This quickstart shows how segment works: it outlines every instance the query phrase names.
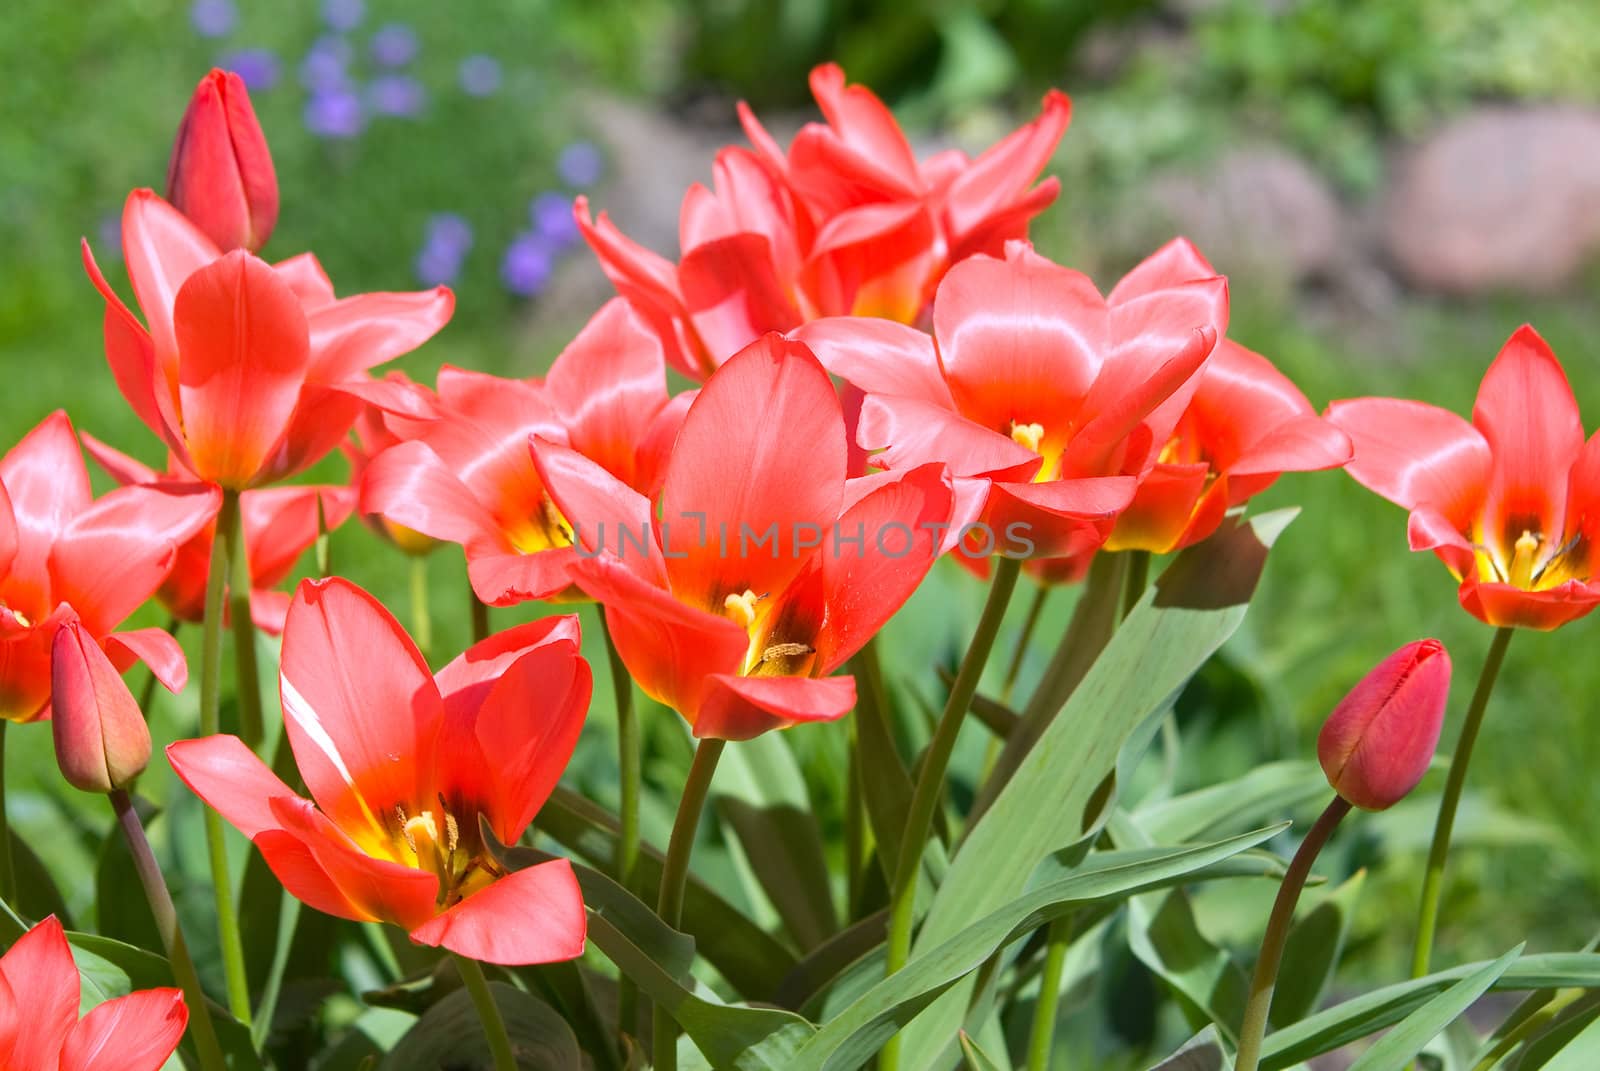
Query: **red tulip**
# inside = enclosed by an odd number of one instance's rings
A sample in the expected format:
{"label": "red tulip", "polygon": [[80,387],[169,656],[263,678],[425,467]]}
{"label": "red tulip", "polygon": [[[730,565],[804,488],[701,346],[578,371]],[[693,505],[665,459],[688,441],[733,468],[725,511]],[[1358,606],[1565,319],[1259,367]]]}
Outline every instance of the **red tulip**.
{"label": "red tulip", "polygon": [[735,355],[707,383],[688,410],[665,469],[660,507],[573,448],[537,437],[533,449],[549,493],[585,548],[571,570],[577,585],[605,606],[607,624],[628,670],[648,694],[681,712],[697,737],[743,739],[800,722],[836,719],[854,707],[854,682],[831,674],[875,633],[912,593],[935,559],[952,511],[952,496],[941,465],[847,481],[844,421],[837,395],[824,369],[805,346],[770,334]]}
{"label": "red tulip", "polygon": [[28,434],[0,460],[0,716],[19,722],[51,716],[51,649],[57,630],[75,615],[83,631],[101,645],[120,670],[142,660],[171,691],[182,689],[188,674],[181,647],[161,628],[113,631],[158,589],[171,567],[178,547],[213,520],[221,502],[218,491],[190,484],[122,488],[95,501],[76,437],[65,412],[56,412]]}
{"label": "red tulip", "polygon": [[67,782],[85,792],[104,793],[126,787],[148,766],[152,741],[144,717],[126,683],[96,641],[85,634],[78,620],[68,620],[58,629],[53,641],[51,667],[53,720],[52,727],[57,762]]}
{"label": "red tulip", "polygon": [[584,949],[586,917],[575,875],[564,859],[508,873],[489,852],[480,831],[480,818],[502,843],[515,843],[554,787],[573,752],[591,694],[590,670],[579,654],[576,616],[548,618],[502,632],[474,646],[434,676],[406,632],[374,598],[343,579],[303,581],[289,611],[284,633],[280,683],[289,743],[312,800],[297,796],[235,737],[222,735],[173,743],[166,751],[173,767],[192,790],[252,840],[287,890],[311,907],[342,918],[391,922],[409,931],[412,940],[492,963],[527,964],[573,959]]}
{"label": "red tulip", "polygon": [[386,521],[464,547],[474,590],[485,603],[500,605],[561,595],[570,589],[569,567],[575,559],[569,522],[552,501],[528,448],[531,436],[571,446],[635,491],[650,495],[660,483],[661,458],[672,441],[689,399],[668,399],[661,345],[623,301],[615,299],[603,308],[556,361],[544,383],[512,380],[454,369],[441,371],[436,415],[405,433],[414,438],[382,452],[369,466],[362,480],[361,512],[381,515]]}
{"label": "red tulip", "polygon": [[1386,398],[1366,398],[1332,403],[1327,417],[1352,437],[1356,452],[1347,469],[1364,486],[1410,510],[1409,537],[1412,550],[1432,550],[1460,581],[1459,602],[1476,617],[1492,625],[1552,629],[1590,613],[1600,601],[1600,577],[1593,574],[1593,549],[1600,544],[1600,433],[1585,442],[1577,405],[1560,363],[1541,337],[1526,324],[1510,337],[1482,381],[1470,424],[1451,412],[1424,403]]}
{"label": "red tulip", "polygon": [[1330,714],[1318,738],[1318,758],[1331,785],[1339,795],[1356,806],[1369,811],[1382,811],[1406,796],[1422,779],[1433,757],[1441,729],[1450,684],[1451,665],[1447,650],[1435,639],[1416,641],[1397,650],[1367,674]]}
{"label": "red tulip", "polygon": [[360,392],[372,382],[367,370],[419,346],[449,321],[454,298],[446,287],[423,293],[373,293],[338,300],[315,258],[308,253],[272,266],[241,249],[221,255],[213,242],[178,211],[146,189],[130,194],[123,217],[123,245],[133,288],[148,325],[148,331],[109,287],[84,242],[83,255],[89,275],[108,303],[104,324],[107,357],[120,389],[140,419],[160,435],[183,469],[232,491],[274,482],[312,465],[340,443],[361,409]]}
{"label": "red tulip", "polygon": [[[296,562],[323,532],[335,529],[353,512],[356,496],[352,487],[325,486],[286,486],[245,491],[240,497],[247,557],[252,581],[251,602],[253,624],[273,636],[281,632],[290,597],[275,588],[288,578]],[[196,623],[202,622],[215,526],[214,521],[178,548],[170,573],[155,595],[176,621]],[[82,438],[89,455],[123,487],[178,482],[194,477],[178,472],[160,474],[84,432]]]}
{"label": "red tulip", "polygon": [[158,1071],[175,1050],[187,1025],[188,1012],[179,989],[171,988],[141,990],[101,1003],[80,1020],[80,979],[63,927],[52,915],[25,932],[0,959],[0,1066],[10,1071]]}
{"label": "red tulip", "polygon": [[[358,494],[368,467],[378,455],[416,435],[425,434],[428,423],[400,417],[375,404],[367,404],[352,427],[352,438],[340,446],[350,466],[350,489]],[[374,533],[408,555],[422,556],[430,553],[441,545],[440,541],[383,517],[381,513],[363,512],[360,519]],[[390,372],[384,380],[420,397],[423,405],[434,408],[437,400],[427,388],[411,382],[403,373]]]}
{"label": "red tulip", "polygon": [[827,123],[806,125],[785,154],[745,106],[740,106],[741,120],[755,151],[729,146],[717,155],[712,188],[695,185],[685,195],[680,218],[681,261],[676,265],[629,240],[602,214],[592,222],[585,199],[576,202],[578,223],[608,276],[663,340],[671,366],[701,380],[727,358],[768,330],[786,331],[816,317],[848,315],[879,316],[910,323],[920,318],[948,266],[974,253],[1001,254],[1006,240],[1025,237],[1029,220],[1054,201],[1060,184],[1052,178],[1032,187],[1066,128],[1071,104],[1057,91],[1046,95],[1040,116],[973,160],[952,150],[919,162],[890,111],[864,86],[847,86],[841,68],[827,63],[813,70],[810,83]]}
{"label": "red tulip", "polygon": [[224,252],[239,248],[255,252],[267,241],[275,224],[279,206],[278,189],[271,156],[242,79],[236,74],[213,69],[198,85],[179,128],[167,172],[167,194],[169,201]]}
{"label": "red tulip", "polygon": [[1138,268],[1105,298],[1086,277],[1043,259],[1021,242],[1008,245],[1005,259],[974,256],[953,267],[940,286],[933,308],[934,338],[890,324],[855,320],[822,320],[797,330],[830,370],[866,392],[857,438],[876,465],[895,471],[935,461],[948,462],[960,488],[982,505],[981,519],[991,533],[1017,533],[1018,553],[1049,557],[1086,553],[1101,545],[1114,520],[1133,500],[1137,484],[1155,467],[1199,384],[1199,374],[1225,329],[1228,309],[1226,280],[1182,275],[1182,283],[1146,278],[1182,248],[1170,245]]}

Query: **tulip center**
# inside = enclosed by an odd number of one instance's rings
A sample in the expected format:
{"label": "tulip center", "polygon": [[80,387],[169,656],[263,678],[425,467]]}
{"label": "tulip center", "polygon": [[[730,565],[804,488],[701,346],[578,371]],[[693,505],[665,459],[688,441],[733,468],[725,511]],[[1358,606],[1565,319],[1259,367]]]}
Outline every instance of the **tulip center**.
{"label": "tulip center", "polygon": [[724,598],[724,612],[749,635],[749,645],[741,672],[747,676],[809,676],[812,672],[816,647],[779,633],[791,632],[795,623],[784,619],[784,615],[764,612],[761,605],[768,595],[747,589],[740,594],[730,594]]}
{"label": "tulip center", "polygon": [[532,554],[542,551],[570,546],[574,543],[571,527],[549,496],[544,495],[531,515],[508,527],[508,535],[515,549],[522,554]]}
{"label": "tulip center", "polygon": [[1573,579],[1582,579],[1583,555],[1583,540],[1581,534],[1576,534],[1564,544],[1558,545],[1546,540],[1541,533],[1524,528],[1512,544],[1508,561],[1505,554],[1478,543],[1476,554],[1480,579],[1488,581],[1506,583],[1524,590],[1539,591],[1550,589]]}
{"label": "tulip center", "polygon": [[1037,423],[1020,424],[1013,420],[1011,430],[1011,438],[1017,443],[1034,453],[1040,453],[1044,430],[1043,426]]}
{"label": "tulip center", "polygon": [[447,908],[486,886],[506,872],[481,846],[475,828],[464,838],[460,824],[440,797],[438,810],[426,809],[410,816],[403,806],[396,804],[395,811],[398,832],[396,847],[402,863],[435,873],[439,884],[437,903],[440,908]]}

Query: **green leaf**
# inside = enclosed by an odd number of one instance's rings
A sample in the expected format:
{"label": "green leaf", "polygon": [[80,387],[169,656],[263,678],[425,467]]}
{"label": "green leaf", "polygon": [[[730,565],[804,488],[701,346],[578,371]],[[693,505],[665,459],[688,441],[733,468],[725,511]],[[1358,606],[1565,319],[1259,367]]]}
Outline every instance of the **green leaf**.
{"label": "green leaf", "polygon": [[836,934],[802,959],[779,986],[773,1001],[786,1008],[801,1010],[819,995],[825,992],[844,970],[882,946],[887,933],[887,910],[881,910]]}
{"label": "green leaf", "polygon": [[1346,941],[1366,872],[1362,869],[1327,895],[1294,923],[1288,936],[1270,1015],[1270,1022],[1278,1028],[1297,1022],[1315,1010],[1334,974]]}
{"label": "green leaf", "polygon": [[[1481,962],[1457,967],[1375,990],[1325,1010],[1268,1035],[1263,1043],[1261,1067],[1265,1071],[1279,1071],[1364,1037],[1400,1021],[1437,994],[1489,965]],[[1600,988],[1600,953],[1561,953],[1526,956],[1515,962],[1489,986],[1495,990],[1561,989],[1570,987]]]}
{"label": "green leaf", "polygon": [[[432,1007],[397,1043],[380,1065],[382,1071],[439,1071],[442,1067],[458,1071],[493,1071],[494,1065],[480,1018],[468,992],[461,988]],[[520,1071],[564,1071],[581,1066],[578,1044],[564,1020],[550,1006],[505,983],[489,982],[489,988],[504,1021]]]}
{"label": "green leaf", "polygon": [[10,832],[14,876],[16,884],[15,907],[20,917],[36,922],[54,914],[66,928],[72,926],[72,920],[62,896],[48,870],[35,852],[13,827]]}
{"label": "green leaf", "polygon": [[[796,966],[796,955],[691,873],[685,890],[684,927],[696,940],[698,950],[746,999],[769,1000],[782,979]],[[617,827],[615,816],[571,791],[558,787],[538,814],[535,826],[566,848],[607,869],[615,858]],[[663,855],[647,843],[642,846],[637,868],[639,888],[654,888],[659,884]]]}
{"label": "green leaf", "polygon": [[[1518,1066],[1518,1071],[1590,1071],[1600,1066],[1600,1009],[1589,1007],[1586,1013],[1558,1022],[1543,1035],[1529,1044]],[[1554,1053],[1547,1053],[1549,1048],[1555,1048]]]}
{"label": "green leaf", "polygon": [[[95,870],[95,922],[98,933],[149,949],[162,949],[160,933],[142,890],[141,881],[124,837],[115,825],[101,843]],[[147,831],[157,819],[159,810],[136,794],[132,799],[136,810]]]}
{"label": "green leaf", "polygon": [[1327,781],[1318,763],[1306,760],[1287,760],[1256,767],[1240,778],[1136,808],[1134,817],[1151,838],[1162,843],[1175,843],[1206,835],[1217,835],[1285,815],[1306,802],[1328,796]]}
{"label": "green leaf", "polygon": [[1232,1041],[1234,1024],[1241,1020],[1248,989],[1247,978],[1228,953],[1200,932],[1188,896],[1180,889],[1165,894],[1132,898],[1128,906],[1127,931],[1130,951],[1158,977],[1168,984],[1189,1008],[1191,1018],[1201,1018],[1194,1026],[1214,1025]]}
{"label": "green leaf", "polygon": [[1474,971],[1422,1005],[1359,1057],[1349,1071],[1402,1071],[1428,1042],[1459,1016],[1502,975],[1523,950],[1524,945],[1519,945],[1495,961]]}
{"label": "green leaf", "polygon": [[959,1033],[959,1042],[970,1071],[1001,1071],[1000,1065],[985,1053],[971,1037],[964,1030]]}
{"label": "green leaf", "polygon": [[877,847],[876,853],[884,880],[890,882],[898,858],[901,838],[909,813],[913,783],[897,749],[890,724],[890,701],[874,636],[849,664],[859,679],[858,706],[854,722],[860,768],[872,774],[861,778],[862,798]]}
{"label": "green leaf", "polygon": [[[910,961],[905,968],[879,982],[818,1031],[790,1067],[795,1071],[832,1071],[859,1066],[899,1029],[951,988],[984,965],[996,950],[1060,916],[1110,900],[1120,900],[1141,892],[1210,878],[1208,869],[1270,838],[1285,827],[1278,826],[1207,845],[1144,852],[1134,861],[1115,851],[1090,856],[1075,874],[1053,882],[971,922],[946,942]],[[909,1059],[906,1066],[924,1068],[931,1064]]]}
{"label": "green leaf", "polygon": [[1151,1067],[1148,1071],[1232,1071],[1233,1063],[1218,1039],[1215,1026],[1208,1026],[1170,1055]]}
{"label": "green leaf", "polygon": [[[1121,626],[966,840],[936,893],[913,948],[912,963],[1021,892],[1037,861],[1083,834],[1078,817],[1117,759],[1124,742],[1140,724],[1169,705],[1196,671],[1239,626],[1272,542],[1292,517],[1292,511],[1279,511],[1225,531],[1183,553],[1152,586]],[[917,1068],[941,1066],[970,994],[967,986],[959,986],[905,1033],[902,1064]]]}

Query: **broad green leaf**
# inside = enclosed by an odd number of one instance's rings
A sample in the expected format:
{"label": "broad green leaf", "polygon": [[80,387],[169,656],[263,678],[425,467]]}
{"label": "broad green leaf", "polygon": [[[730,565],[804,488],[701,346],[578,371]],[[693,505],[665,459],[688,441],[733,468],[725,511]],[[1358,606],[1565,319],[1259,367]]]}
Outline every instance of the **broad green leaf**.
{"label": "broad green leaf", "polygon": [[[838,1071],[859,1066],[899,1029],[944,993],[979,969],[998,949],[1054,919],[1107,900],[1119,900],[1153,889],[1209,879],[1209,867],[1223,863],[1281,831],[1278,826],[1207,845],[1171,849],[1131,862],[1117,853],[1092,854],[1078,872],[1040,888],[970,923],[945,943],[912,960],[904,969],[879,982],[819,1030],[791,1065],[792,1071]],[[905,1066],[923,1068],[929,1064],[909,1060]]]}
{"label": "broad green leaf", "polygon": [[387,1008],[370,1008],[362,1013],[356,1020],[319,1059],[316,1071],[361,1071],[365,1068],[375,1067],[378,1060],[396,1045],[416,1020],[413,1016]]}
{"label": "broad green leaf", "polygon": [[883,944],[887,930],[887,910],[881,910],[834,935],[802,959],[778,987],[773,1001],[783,1007],[801,1010],[816,996],[826,990],[842,971]]}
{"label": "broad green leaf", "polygon": [[[691,873],[685,889],[684,928],[695,937],[697,949],[744,997],[754,1000],[770,999],[782,979],[796,966],[796,956]],[[536,817],[536,827],[570,850],[607,869],[615,858],[617,819],[593,803],[565,789],[558,787]],[[641,889],[659,886],[663,855],[647,843],[642,845],[637,871]]]}
{"label": "broad green leaf", "polygon": [[1248,989],[1247,978],[1229,954],[1199,931],[1188,895],[1181,889],[1159,894],[1132,898],[1128,906],[1127,932],[1130,950],[1188,1006],[1196,1028],[1212,1023],[1231,1041],[1235,1024],[1241,1020]]}
{"label": "broad green leaf", "polygon": [[1428,1042],[1459,1016],[1499,978],[1520,954],[1524,946],[1519,945],[1491,963],[1478,969],[1432,998],[1408,1016],[1357,1059],[1349,1071],[1402,1071]]}
{"label": "broad green leaf", "polygon": [[[1281,511],[1246,522],[1185,551],[1150,588],[1112,638],[960,848],[932,902],[913,948],[912,962],[1019,894],[1040,858],[1082,836],[1080,817],[1094,792],[1114,766],[1125,741],[1143,722],[1169,705],[1192,676],[1239,626],[1272,542],[1292,517],[1292,511]],[[949,1066],[954,1033],[971,992],[960,984],[921,1021],[907,1029],[901,1056],[906,1066],[925,1068]]]}
{"label": "broad green leaf", "polygon": [[761,806],[724,794],[713,801],[718,813],[737,838],[752,869],[791,937],[803,951],[813,950],[838,929],[828,876],[827,861],[815,815],[786,803]]}
{"label": "broad green leaf", "polygon": [[1000,1065],[985,1052],[964,1030],[959,1033],[959,1042],[968,1067],[972,1071],[1002,1071]]}
{"label": "broad green leaf", "polygon": [[861,779],[862,798],[877,847],[880,870],[886,882],[891,880],[910,806],[913,784],[897,749],[890,724],[890,701],[874,636],[849,663],[859,680],[858,708],[853,718],[861,769],[873,773]]}
{"label": "broad green leaf", "polygon": [[1366,872],[1360,870],[1327,895],[1293,924],[1286,943],[1270,1016],[1271,1023],[1279,1027],[1297,1022],[1315,1010],[1333,975],[1342,954]]}
{"label": "broad green leaf", "polygon": [[1148,1071],[1232,1071],[1232,1061],[1219,1040],[1214,1026],[1207,1026],[1173,1053],[1151,1067]]}
{"label": "broad green leaf", "polygon": [[581,1047],[602,1071],[618,1071],[622,1066],[613,1014],[609,1019],[602,1014],[591,986],[590,974],[579,960],[519,968],[515,971],[532,992],[558,1011],[573,1031]]}
{"label": "broad green leaf", "polygon": [[1204,835],[1221,835],[1235,828],[1282,816],[1300,805],[1328,795],[1327,781],[1318,763],[1306,760],[1287,760],[1256,767],[1240,778],[1136,808],[1133,816],[1150,837],[1159,843],[1176,843]]}
{"label": "broad green leaf", "polygon": [[1558,1023],[1542,1036],[1529,1044],[1518,1066],[1519,1071],[1591,1071],[1600,1066],[1600,1009],[1590,1007],[1587,1012]]}
{"label": "broad green leaf", "polygon": [[49,872],[33,849],[22,838],[16,829],[10,830],[13,872],[16,884],[15,905],[18,913],[25,919],[35,922],[54,914],[66,926],[72,926],[72,919],[64,900]]}
{"label": "broad green leaf", "polygon": [[[494,1065],[481,1021],[469,993],[461,988],[432,1007],[395,1045],[380,1065],[381,1071],[436,1071],[447,1067],[455,1071],[493,1071]],[[525,992],[503,983],[489,982],[489,987],[506,1027],[520,1071],[564,1071],[581,1066],[578,1044],[564,1020],[550,1007]]]}
{"label": "broad green leaf", "polygon": [[[1480,961],[1378,989],[1324,1010],[1268,1035],[1263,1043],[1261,1067],[1265,1071],[1279,1071],[1398,1023],[1437,994],[1489,965]],[[1559,953],[1525,956],[1509,966],[1488,988],[1495,990],[1521,990],[1600,987],[1600,953]]]}

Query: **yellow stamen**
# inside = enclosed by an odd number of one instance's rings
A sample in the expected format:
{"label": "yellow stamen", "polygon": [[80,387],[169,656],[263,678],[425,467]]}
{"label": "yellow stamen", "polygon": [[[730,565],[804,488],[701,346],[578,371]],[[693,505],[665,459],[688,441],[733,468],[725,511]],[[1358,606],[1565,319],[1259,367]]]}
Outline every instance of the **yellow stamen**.
{"label": "yellow stamen", "polygon": [[1011,432],[1011,439],[1034,453],[1040,453],[1041,444],[1044,432],[1042,425],[1038,423],[1020,424],[1013,421]]}
{"label": "yellow stamen", "polygon": [[747,588],[741,595],[729,594],[724,601],[724,609],[730,617],[743,628],[749,629],[755,620],[755,607],[762,597]]}
{"label": "yellow stamen", "polygon": [[1513,557],[1510,566],[1508,579],[1511,584],[1524,589],[1529,588],[1532,582],[1536,557],[1541,545],[1541,538],[1525,530],[1515,543]]}

